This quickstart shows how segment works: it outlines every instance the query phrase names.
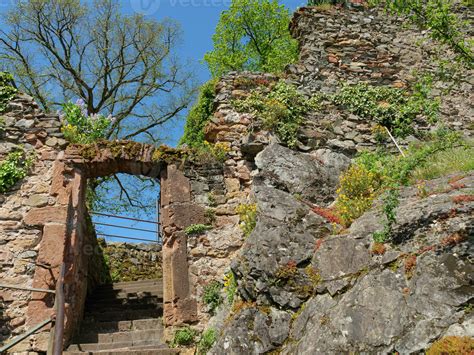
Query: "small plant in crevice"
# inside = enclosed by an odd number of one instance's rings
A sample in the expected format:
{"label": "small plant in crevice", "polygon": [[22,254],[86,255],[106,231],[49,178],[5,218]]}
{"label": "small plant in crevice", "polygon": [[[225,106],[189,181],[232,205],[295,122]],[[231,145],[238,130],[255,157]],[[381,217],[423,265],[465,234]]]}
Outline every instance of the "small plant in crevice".
{"label": "small plant in crevice", "polygon": [[201,337],[198,343],[198,355],[205,355],[211,349],[215,342],[217,338],[217,333],[215,329],[211,328],[208,329],[202,333]]}
{"label": "small plant in crevice", "polygon": [[202,234],[207,231],[213,228],[212,227],[211,225],[199,224],[195,224],[188,226],[184,231],[186,235],[190,236],[194,235],[198,235]]}
{"label": "small plant in crevice", "polygon": [[305,98],[298,91],[295,86],[288,84],[283,81],[279,81],[267,94],[257,90],[252,91],[249,97],[242,100],[238,100],[233,102],[235,109],[240,112],[246,112],[254,114],[261,122],[264,128],[274,131],[280,140],[290,148],[295,148],[298,142],[297,134],[300,127],[305,121],[305,116],[311,111],[319,108],[319,98],[315,97],[309,99]]}
{"label": "small plant in crevice", "polygon": [[82,100],[78,100],[76,103],[69,102],[64,104],[62,107],[62,113],[60,117],[62,121],[62,130],[65,139],[72,143],[85,144],[89,144],[97,141],[106,138],[107,129],[113,124],[114,120],[112,116],[105,116],[98,114],[88,114],[85,104]]}
{"label": "small plant in crevice", "polygon": [[240,223],[239,225],[244,234],[245,238],[249,236],[256,226],[257,220],[257,204],[240,204],[236,209],[236,211],[239,215],[240,219]]}
{"label": "small plant in crevice", "polygon": [[187,326],[181,329],[176,330],[173,340],[171,344],[172,347],[181,346],[189,346],[195,343],[196,331]]}
{"label": "small plant in crevice", "polygon": [[218,142],[214,144],[210,143],[204,140],[200,145],[196,145],[192,147],[195,157],[196,161],[203,163],[201,164],[212,163],[216,163],[214,162],[223,163],[227,159],[227,155],[230,150],[230,144],[225,142]]}
{"label": "small plant in crevice", "polygon": [[405,258],[404,265],[404,269],[407,279],[411,279],[414,273],[416,265],[417,265],[417,255],[415,254],[411,254],[413,255],[409,255]]}
{"label": "small plant in crevice", "polygon": [[14,151],[8,154],[5,160],[0,163],[0,193],[4,193],[11,189],[16,183],[27,176],[28,172],[31,167],[33,163],[33,158],[26,155],[24,151],[18,150],[19,151]]}
{"label": "small plant in crevice", "polygon": [[217,281],[212,281],[204,287],[202,299],[204,303],[208,306],[209,313],[214,314],[217,308],[222,304],[223,300],[221,293],[223,286],[221,282]]}
{"label": "small plant in crevice", "polygon": [[298,270],[296,262],[294,260],[290,260],[284,265],[278,268],[278,269],[275,274],[276,278],[276,284],[279,285],[283,285],[293,278],[298,274]]}
{"label": "small plant in crevice", "polygon": [[383,213],[384,211],[383,229],[382,231],[378,231],[373,234],[373,238],[374,242],[379,243],[383,243],[389,240],[392,236],[393,226],[396,222],[396,210],[399,205],[399,191],[396,187],[388,190],[383,198]]}
{"label": "small plant in crevice", "polygon": [[227,300],[229,304],[233,304],[237,290],[238,285],[237,282],[235,275],[232,271],[230,271],[224,275],[224,289],[227,295]]}
{"label": "small plant in crevice", "polygon": [[377,255],[384,255],[386,251],[386,249],[385,244],[378,242],[374,242],[371,249],[372,254]]}
{"label": "small plant in crevice", "polygon": [[216,220],[216,213],[215,209],[211,208],[207,208],[204,213],[207,223],[209,223],[209,225],[213,224]]}

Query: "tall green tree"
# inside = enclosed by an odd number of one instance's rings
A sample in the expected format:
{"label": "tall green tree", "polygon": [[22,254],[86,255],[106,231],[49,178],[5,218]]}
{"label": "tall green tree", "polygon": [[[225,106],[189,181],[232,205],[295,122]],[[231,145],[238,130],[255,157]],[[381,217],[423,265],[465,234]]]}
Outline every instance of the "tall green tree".
{"label": "tall green tree", "polygon": [[298,54],[298,45],[296,40],[292,39],[289,32],[290,14],[288,10],[276,0],[233,0],[229,10],[222,13],[213,37],[214,49],[206,54],[204,59],[207,63],[213,77],[218,77],[230,71],[237,71],[248,70],[253,71],[276,72],[282,71],[286,65],[296,61]]}

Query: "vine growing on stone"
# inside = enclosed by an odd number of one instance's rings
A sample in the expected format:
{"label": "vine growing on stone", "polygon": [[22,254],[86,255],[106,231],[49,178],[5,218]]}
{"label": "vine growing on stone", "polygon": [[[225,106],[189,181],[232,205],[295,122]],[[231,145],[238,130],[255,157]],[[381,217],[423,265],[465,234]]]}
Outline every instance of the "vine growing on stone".
{"label": "vine growing on stone", "polygon": [[17,92],[17,89],[12,86],[13,78],[9,73],[1,72],[0,70],[0,113],[4,112],[6,110],[8,102],[14,97]]}
{"label": "vine growing on stone", "polygon": [[288,84],[283,81],[279,81],[271,90],[269,93],[263,93],[259,90],[253,90],[250,96],[245,99],[236,101],[233,104],[237,111],[251,113],[260,119],[265,128],[274,131],[280,140],[290,148],[296,147],[298,142],[297,137],[298,130],[305,120],[305,115],[319,107],[319,99],[315,97],[308,99],[301,95],[295,86]]}
{"label": "vine growing on stone", "polygon": [[11,189],[17,182],[26,177],[30,168],[32,164],[32,159],[26,156],[25,152],[21,150],[9,153],[4,161],[0,165],[0,193],[4,193]]}

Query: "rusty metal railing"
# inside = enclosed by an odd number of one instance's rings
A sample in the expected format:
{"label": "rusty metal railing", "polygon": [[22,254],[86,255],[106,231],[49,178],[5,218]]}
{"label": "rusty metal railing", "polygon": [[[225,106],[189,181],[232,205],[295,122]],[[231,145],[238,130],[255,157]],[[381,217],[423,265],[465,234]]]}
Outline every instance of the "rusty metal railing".
{"label": "rusty metal railing", "polygon": [[55,316],[45,320],[29,329],[24,333],[14,338],[8,343],[4,345],[0,348],[0,354],[4,353],[48,325],[54,322],[54,328],[50,335],[54,334],[53,349],[54,349],[53,354],[58,355],[62,354],[64,333],[64,312],[65,306],[64,289],[65,263],[61,265],[59,277],[56,284],[56,290],[34,288],[12,285],[0,284],[0,288],[12,289],[40,293],[51,293],[55,295],[55,306],[56,312]]}

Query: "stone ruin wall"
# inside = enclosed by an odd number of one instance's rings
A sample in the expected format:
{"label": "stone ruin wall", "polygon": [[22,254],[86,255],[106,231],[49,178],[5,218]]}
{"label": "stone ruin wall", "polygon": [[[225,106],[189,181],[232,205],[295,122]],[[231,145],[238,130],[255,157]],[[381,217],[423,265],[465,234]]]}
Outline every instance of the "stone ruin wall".
{"label": "stone ruin wall", "polygon": [[[231,73],[218,83],[214,117],[206,129],[206,139],[213,143],[221,142],[230,145],[229,157],[223,165],[170,164],[151,160],[153,148],[142,146],[139,156],[127,156],[123,149],[120,156],[115,156],[106,148],[98,150],[95,157],[83,158],[74,146],[64,151],[66,144],[61,135],[58,116],[44,114],[30,98],[20,94],[11,103],[5,117],[7,128],[0,144],[0,154],[2,158],[16,145],[22,144],[29,151],[34,151],[37,156],[30,175],[18,184],[14,190],[0,197],[0,277],[3,282],[16,285],[53,288],[58,271],[57,265],[65,259],[70,267],[66,281],[66,296],[69,302],[67,324],[69,335],[77,326],[87,289],[87,263],[91,261],[81,251],[85,245],[94,246],[85,221],[84,196],[86,178],[98,174],[102,176],[119,171],[161,178],[161,216],[163,225],[164,321],[166,325],[195,324],[202,330],[209,319],[202,297],[204,286],[214,280],[221,281],[233,258],[237,257],[244,240],[235,208],[240,204],[251,201],[252,177],[257,170],[252,159],[275,137],[255,125],[255,118],[250,115],[234,112],[231,101],[246,96],[251,88],[241,86],[243,77],[246,82],[277,81],[277,77],[267,74]],[[431,58],[438,47],[417,30],[403,28],[399,22],[373,10],[336,10],[321,12],[313,8],[301,8],[295,15],[292,25],[293,35],[300,41],[301,61],[288,68],[286,80],[297,84],[303,93],[334,92],[342,81],[354,82],[367,81],[376,84],[404,87],[414,80],[411,68],[438,70]],[[335,108],[326,112],[314,113],[301,132],[303,144],[300,149],[316,156],[326,147],[352,156],[356,151],[376,146],[371,133],[372,124]],[[44,319],[51,311],[51,298],[46,295],[19,291],[0,290],[0,296],[4,306],[1,322],[3,340]],[[462,129],[463,125],[472,124],[473,111],[472,72],[465,72],[458,87],[443,97],[443,119],[454,128]],[[209,223],[209,209],[216,215],[213,229],[199,236],[188,236],[183,232],[190,224]],[[40,350],[45,348],[47,335],[43,333],[22,344],[17,350]],[[53,266],[53,278],[48,270],[35,265],[45,262]],[[442,90],[446,82],[435,82],[435,90]],[[63,253],[56,253],[58,244],[65,248]],[[81,295],[73,301],[71,294]]]}
{"label": "stone ruin wall", "polygon": [[[296,10],[290,27],[293,36],[300,42],[300,61],[287,69],[289,80],[298,86],[300,90],[308,95],[323,93],[334,93],[345,83],[353,84],[363,82],[373,85],[386,85],[405,89],[417,80],[417,74],[432,74],[434,78],[432,95],[442,98],[441,113],[441,122],[454,129],[463,131],[466,136],[471,134],[465,127],[472,127],[474,119],[474,71],[464,69],[454,75],[441,66],[439,60],[444,60],[450,64],[455,63],[454,54],[445,46],[431,40],[427,32],[410,27],[400,18],[389,16],[382,10],[357,8],[322,11],[312,6]],[[350,155],[361,149],[370,149],[376,144],[372,132],[373,123],[334,107],[314,114],[302,132],[305,144],[310,147],[326,146],[334,150]],[[473,19],[474,15],[471,9],[465,8],[462,13],[464,17]],[[419,121],[416,130],[426,131],[432,128]],[[474,30],[467,28],[466,38],[474,36]],[[387,141],[388,146],[394,145]]]}

